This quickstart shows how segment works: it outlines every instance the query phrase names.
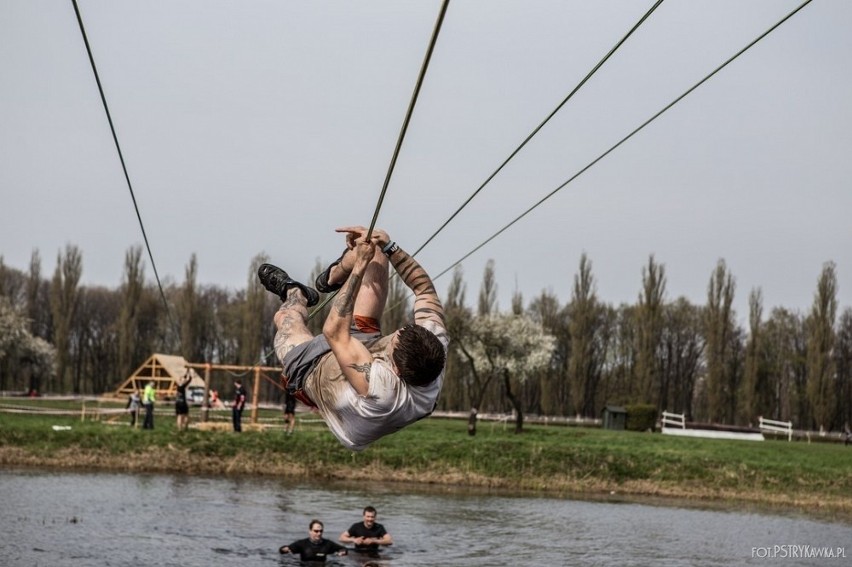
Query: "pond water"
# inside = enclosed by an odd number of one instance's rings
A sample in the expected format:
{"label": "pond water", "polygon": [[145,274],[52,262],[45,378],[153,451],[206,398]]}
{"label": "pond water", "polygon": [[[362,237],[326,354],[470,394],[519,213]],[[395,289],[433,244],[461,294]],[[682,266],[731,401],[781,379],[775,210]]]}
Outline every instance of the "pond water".
{"label": "pond water", "polygon": [[[332,540],[360,518],[365,504],[377,507],[379,519],[396,541],[377,560],[352,554],[330,560],[326,565],[363,566],[370,560],[381,566],[458,566],[579,565],[612,566],[852,565],[852,525],[758,512],[725,511],[662,506],[631,502],[602,502],[444,490],[428,492],[399,486],[313,486],[266,478],[204,478],[175,475],[119,474],[0,470],[0,564],[8,566],[80,567],[91,566],[297,566],[297,557],[278,554],[278,547],[307,536],[309,520],[316,517],[325,523],[325,536]],[[800,555],[827,551],[846,557],[805,559]]]}

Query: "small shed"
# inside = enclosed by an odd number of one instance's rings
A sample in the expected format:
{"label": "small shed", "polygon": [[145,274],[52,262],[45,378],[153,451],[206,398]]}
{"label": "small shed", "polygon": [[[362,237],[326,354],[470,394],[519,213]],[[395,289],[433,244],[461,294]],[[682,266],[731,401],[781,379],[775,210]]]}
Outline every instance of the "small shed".
{"label": "small shed", "polygon": [[610,430],[625,430],[627,414],[627,412],[624,407],[612,405],[607,405],[603,411],[603,428]]}

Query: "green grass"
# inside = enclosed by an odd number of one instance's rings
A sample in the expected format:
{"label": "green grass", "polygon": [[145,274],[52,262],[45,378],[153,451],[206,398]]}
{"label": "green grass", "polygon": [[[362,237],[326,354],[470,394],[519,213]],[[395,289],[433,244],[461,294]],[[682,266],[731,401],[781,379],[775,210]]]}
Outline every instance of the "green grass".
{"label": "green grass", "polygon": [[[476,437],[467,436],[466,420],[426,419],[379,441],[359,454],[344,449],[320,422],[302,425],[293,436],[284,436],[282,422],[264,431],[176,431],[173,416],[157,415],[154,431],[127,428],[127,416],[119,416],[117,425],[71,417],[0,413],[0,464],[45,464],[49,466],[94,466],[111,469],[244,473],[309,475],[313,478],[374,478],[568,492],[596,492],[613,491],[693,498],[771,502],[803,508],[821,506],[852,514],[852,448],[836,444],[773,441],[759,442],[681,438],[656,434],[551,426],[526,426],[524,434],[514,434],[511,427],[481,422]],[[281,419],[280,411],[260,411],[263,420]],[[52,425],[71,425],[71,431],[54,431]],[[200,410],[192,409],[191,421],[200,420]],[[132,458],[140,454],[147,456],[142,465]]]}

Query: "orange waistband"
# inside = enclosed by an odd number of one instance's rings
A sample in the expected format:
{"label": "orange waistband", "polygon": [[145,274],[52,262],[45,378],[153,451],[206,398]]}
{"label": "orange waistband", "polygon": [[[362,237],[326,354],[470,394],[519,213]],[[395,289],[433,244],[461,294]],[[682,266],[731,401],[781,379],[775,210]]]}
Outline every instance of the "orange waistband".
{"label": "orange waistband", "polygon": [[355,315],[353,321],[358,330],[365,333],[381,333],[380,322],[374,318],[357,315]]}

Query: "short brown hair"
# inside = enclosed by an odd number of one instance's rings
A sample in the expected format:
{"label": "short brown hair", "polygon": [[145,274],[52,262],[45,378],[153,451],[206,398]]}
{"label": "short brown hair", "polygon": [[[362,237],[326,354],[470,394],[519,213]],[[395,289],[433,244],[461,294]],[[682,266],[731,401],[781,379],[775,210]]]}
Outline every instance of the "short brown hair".
{"label": "short brown hair", "polygon": [[399,330],[397,336],[397,342],[392,353],[392,357],[397,369],[400,378],[410,385],[415,386],[424,386],[434,381],[443,370],[445,362],[445,352],[442,344],[434,333],[419,325],[409,324]]}

